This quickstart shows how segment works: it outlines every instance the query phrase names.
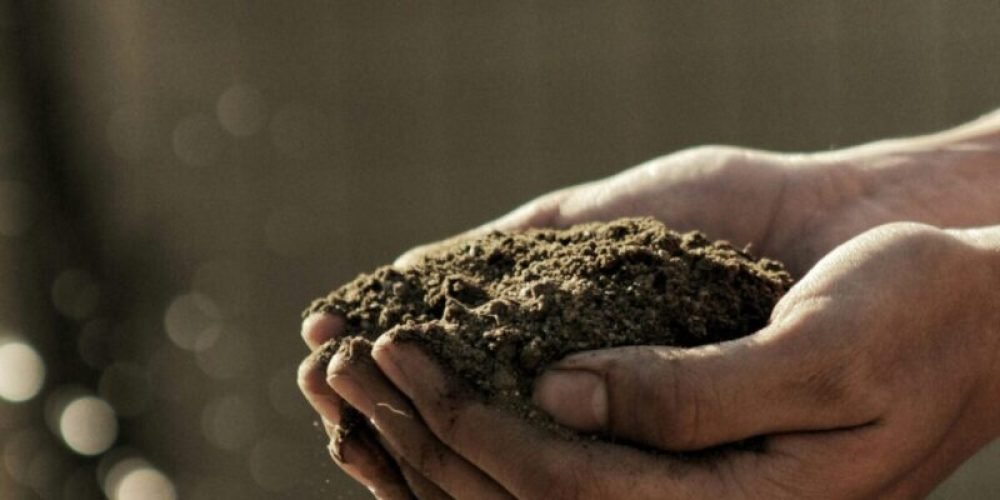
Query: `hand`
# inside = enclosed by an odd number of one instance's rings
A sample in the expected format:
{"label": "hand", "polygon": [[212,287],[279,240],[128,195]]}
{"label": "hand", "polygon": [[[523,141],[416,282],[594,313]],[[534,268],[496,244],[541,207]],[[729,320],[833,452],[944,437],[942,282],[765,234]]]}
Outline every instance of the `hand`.
{"label": "hand", "polygon": [[530,227],[561,227],[579,223],[614,219],[627,216],[652,216],[675,230],[701,230],[714,239],[726,239],[739,246],[749,244],[755,254],[782,260],[795,276],[802,275],[833,248],[870,228],[897,221],[921,222],[941,227],[980,226],[1000,223],[1000,197],[995,195],[1000,179],[996,167],[1000,137],[985,141],[974,125],[930,136],[879,142],[846,149],[812,154],[783,154],[732,147],[704,146],[661,157],[611,177],[545,194],[496,220],[442,242],[418,247],[403,254],[395,263],[402,268],[412,264],[441,245],[494,230],[518,230]]}
{"label": "hand", "polygon": [[396,342],[383,335],[372,353],[377,365],[350,363],[336,356],[329,365],[330,386],[370,419],[400,460],[452,498],[608,498],[626,493],[634,498],[733,498],[845,498],[870,497],[911,498],[925,493],[1000,430],[997,312],[990,291],[999,274],[985,252],[952,233],[914,224],[893,224],[870,231],[835,250],[812,269],[777,306],[769,326],[749,338],[698,348],[633,347],[578,354],[559,363],[536,385],[536,401],[564,424],[651,449],[694,450],[765,435],[762,451],[727,451],[710,460],[688,461],[612,442],[566,441],[471,398],[466,400],[460,383],[448,378],[416,345]]}
{"label": "hand", "polygon": [[[660,158],[605,180],[557,191],[529,203],[502,218],[459,236],[465,237],[493,229],[518,229],[534,226],[561,226],[592,220],[604,220],[629,215],[651,215],[678,229],[702,229],[711,236],[751,245],[756,253],[784,260],[795,274],[802,274],[833,247],[868,228],[896,220],[925,220],[943,225],[950,222],[966,224],[982,223],[981,214],[997,213],[988,205],[997,201],[996,197],[975,192],[975,187],[989,182],[975,182],[977,172],[993,172],[990,149],[978,146],[978,135],[946,134],[947,137],[885,142],[823,154],[787,155],[722,147],[703,147]],[[369,487],[379,483],[399,492],[407,488],[399,470],[394,471],[388,450],[348,443],[344,446],[358,456],[344,468]],[[334,430],[341,398],[322,380],[325,366],[317,366],[315,355],[305,362],[300,373],[300,386],[317,411],[324,416],[328,431]],[[340,333],[338,318],[312,317],[305,322],[302,332],[311,350]],[[929,195],[924,187],[926,174],[906,176],[900,171],[923,172],[927,164],[963,177],[959,183],[933,176],[941,194]],[[410,265],[436,246],[431,245],[412,250],[397,260],[398,265]],[[938,198],[959,198],[963,203],[941,203]],[[934,206],[937,211],[929,212],[924,206]],[[373,460],[374,466],[358,465]],[[911,196],[915,188],[921,196]]]}

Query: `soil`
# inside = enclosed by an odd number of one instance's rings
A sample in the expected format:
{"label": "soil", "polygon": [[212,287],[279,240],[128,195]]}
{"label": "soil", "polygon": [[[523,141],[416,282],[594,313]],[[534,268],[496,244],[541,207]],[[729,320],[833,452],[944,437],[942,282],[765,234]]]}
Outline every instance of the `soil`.
{"label": "soil", "polygon": [[439,249],[412,268],[398,269],[386,266],[359,277],[312,304],[306,313],[323,311],[344,316],[347,328],[338,348],[365,355],[365,344],[384,334],[419,343],[483,399],[507,407],[530,419],[546,422],[530,401],[532,381],[550,364],[574,352],[628,345],[662,345],[688,347],[719,342],[751,334],[765,325],[776,302],[793,282],[780,262],[764,258],[758,259],[724,241],[711,241],[699,232],[676,233],[650,218],[630,218],[607,223],[584,224],[565,229],[541,229],[515,233],[496,232]]}

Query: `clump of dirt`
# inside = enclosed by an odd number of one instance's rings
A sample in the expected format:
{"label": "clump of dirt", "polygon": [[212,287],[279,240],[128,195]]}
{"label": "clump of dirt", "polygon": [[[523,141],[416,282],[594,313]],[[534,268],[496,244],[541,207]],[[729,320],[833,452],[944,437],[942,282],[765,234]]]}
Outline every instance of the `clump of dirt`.
{"label": "clump of dirt", "polygon": [[650,218],[630,218],[607,223],[589,223],[565,229],[539,229],[516,233],[497,232],[442,248],[414,267],[402,270],[386,266],[359,277],[312,304],[305,314],[321,311],[340,315],[347,320],[343,349],[390,332],[398,338],[421,342],[439,361],[486,400],[505,405],[529,418],[539,418],[529,400],[533,381],[549,364],[574,352],[628,345],[663,345],[688,347],[724,341],[750,334],[765,326],[774,305],[791,285],[791,277],[778,261],[756,258],[724,241],[711,241],[699,232],[676,233]]}

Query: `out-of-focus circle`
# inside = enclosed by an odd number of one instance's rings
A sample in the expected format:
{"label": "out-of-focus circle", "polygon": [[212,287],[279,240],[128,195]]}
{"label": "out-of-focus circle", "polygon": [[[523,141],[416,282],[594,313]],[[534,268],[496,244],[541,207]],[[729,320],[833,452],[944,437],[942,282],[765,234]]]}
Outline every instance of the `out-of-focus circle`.
{"label": "out-of-focus circle", "polygon": [[212,260],[204,263],[197,268],[192,279],[192,287],[193,291],[209,298],[218,308],[222,317],[229,318],[241,315],[247,311],[253,292],[251,275],[237,262],[230,260]]}
{"label": "out-of-focus circle", "polygon": [[320,225],[315,214],[301,207],[289,206],[280,209],[272,213],[267,219],[264,227],[267,245],[272,252],[285,257],[301,257],[309,253],[316,241],[317,229]]}
{"label": "out-of-focus circle", "polygon": [[245,84],[236,84],[227,89],[219,98],[216,108],[218,119],[223,128],[232,135],[238,137],[246,137],[258,133],[266,123],[267,116],[263,97],[259,91],[253,87]]}
{"label": "out-of-focus circle", "polygon": [[45,374],[45,366],[43,360],[32,346],[24,342],[18,341],[6,341],[0,340],[0,398],[10,402],[23,402],[34,398],[39,392],[44,384]]}
{"label": "out-of-focus circle", "polygon": [[146,461],[141,459],[137,451],[126,446],[113,448],[100,456],[97,464],[95,477],[105,495],[109,497],[113,489],[111,486],[116,486],[125,472],[132,468],[123,466],[129,463],[138,461],[139,465],[149,465]]}
{"label": "out-of-focus circle", "polygon": [[33,219],[33,212],[35,204],[34,196],[28,186],[20,182],[10,181],[1,181],[0,186],[0,237],[17,237],[26,233],[31,226]]}
{"label": "out-of-focus circle", "polygon": [[309,405],[301,395],[296,382],[297,366],[287,366],[274,372],[267,385],[267,392],[269,401],[275,410],[284,417],[295,420],[307,417],[310,413]]}
{"label": "out-of-focus circle", "polygon": [[120,450],[116,449],[109,454],[115,456],[102,461],[98,468],[98,476],[105,493],[111,500],[175,500],[177,496],[176,488],[170,479],[144,459],[137,456],[130,450]]}
{"label": "out-of-focus circle", "polygon": [[165,474],[150,466],[133,468],[123,476],[115,489],[112,498],[116,500],[177,500],[177,493],[174,484]]}
{"label": "out-of-focus circle", "polygon": [[177,296],[169,305],[165,314],[164,321],[166,332],[172,342],[183,349],[189,350],[204,349],[209,347],[213,344],[219,333],[217,326],[221,316],[219,309],[208,297],[198,293],[190,293]]}
{"label": "out-of-focus circle", "polygon": [[183,118],[177,125],[173,133],[173,149],[178,158],[187,165],[198,167],[203,167],[213,164],[219,157],[224,146],[224,140],[223,133],[213,119],[208,114],[198,113]]}
{"label": "out-of-focus circle", "polygon": [[277,109],[269,125],[272,143],[278,151],[289,158],[296,160],[303,160],[315,159],[321,156],[325,141],[329,140],[330,135],[330,127],[325,117],[316,110],[297,104],[289,104]]}
{"label": "out-of-focus circle", "polygon": [[238,376],[248,368],[253,359],[254,353],[250,338],[232,326],[220,327],[213,345],[196,351],[196,362],[203,372],[213,378],[223,380]]}
{"label": "out-of-focus circle", "polygon": [[207,405],[202,414],[202,429],[208,441],[218,448],[230,451],[235,451],[245,447],[255,439],[259,431],[257,409],[245,399],[235,395],[228,395],[212,401]]}
{"label": "out-of-focus circle", "polygon": [[145,369],[136,363],[121,362],[108,367],[102,374],[98,386],[98,394],[110,403],[117,415],[124,417],[133,417],[141,414],[148,409],[151,391],[149,377]]}
{"label": "out-of-focus circle", "polygon": [[44,420],[49,430],[56,436],[60,435],[60,420],[67,405],[71,402],[81,397],[91,395],[89,391],[78,385],[71,384],[51,388],[45,392],[44,410]]}
{"label": "out-of-focus circle", "polygon": [[95,311],[99,303],[100,297],[100,287],[85,270],[77,269],[71,269],[63,272],[58,276],[53,285],[52,292],[53,303],[58,311],[68,317],[78,320],[84,320]]}
{"label": "out-of-focus circle", "polygon": [[108,450],[117,437],[118,425],[114,411],[108,403],[98,397],[90,396],[82,396],[70,402],[63,410],[59,419],[59,428],[60,434],[69,448],[78,453],[85,455],[96,455]]}
{"label": "out-of-focus circle", "polygon": [[307,454],[303,452],[303,447],[293,445],[290,440],[270,437],[262,439],[255,444],[249,455],[249,465],[251,474],[255,482],[266,490],[273,492],[279,492],[289,489],[302,479],[301,474],[304,469],[303,465],[309,460]]}

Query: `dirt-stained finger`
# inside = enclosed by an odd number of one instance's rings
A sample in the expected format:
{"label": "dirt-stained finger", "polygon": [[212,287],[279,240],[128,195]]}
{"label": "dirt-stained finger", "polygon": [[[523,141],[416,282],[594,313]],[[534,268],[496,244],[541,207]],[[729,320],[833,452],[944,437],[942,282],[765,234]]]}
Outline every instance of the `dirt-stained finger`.
{"label": "dirt-stained finger", "polygon": [[342,317],[332,314],[320,312],[315,312],[308,315],[303,321],[301,327],[301,336],[306,343],[310,350],[314,350],[329,340],[339,337],[344,332],[344,320]]}
{"label": "dirt-stained finger", "polygon": [[[411,401],[428,428],[448,448],[488,475],[517,498],[569,499],[574,498],[613,498],[627,491],[630,498],[663,498],[666,491],[673,498],[729,498],[741,496],[738,485],[719,476],[717,468],[664,455],[654,455],[630,446],[597,441],[567,439],[501,409],[492,407],[475,398],[463,397],[470,392],[449,376],[412,342],[394,343],[385,336],[376,343],[373,355],[382,371]],[[746,460],[757,460],[752,455],[740,455]]]}
{"label": "dirt-stained finger", "polygon": [[344,415],[339,424],[334,427],[329,447],[331,457],[345,472],[368,488],[379,499],[405,500],[415,498],[411,492],[403,475],[396,463],[383,448],[362,415],[349,408],[344,411]]}
{"label": "dirt-stained finger", "polygon": [[363,413],[386,442],[387,448],[415,471],[454,498],[509,499],[510,495],[491,478],[442,444],[428,429],[412,406],[386,378],[370,358],[370,344],[358,338],[352,347],[342,347],[329,365],[329,384],[349,403]]}
{"label": "dirt-stained finger", "polygon": [[311,353],[299,366],[297,376],[297,382],[300,389],[307,401],[312,407],[323,419],[336,425],[341,417],[341,409],[343,402],[339,395],[327,384],[326,379],[327,367],[336,350],[338,341],[330,340]]}
{"label": "dirt-stained finger", "polygon": [[450,500],[453,498],[417,470],[401,459],[397,459],[397,463],[403,476],[408,484],[412,493],[420,500]]}

